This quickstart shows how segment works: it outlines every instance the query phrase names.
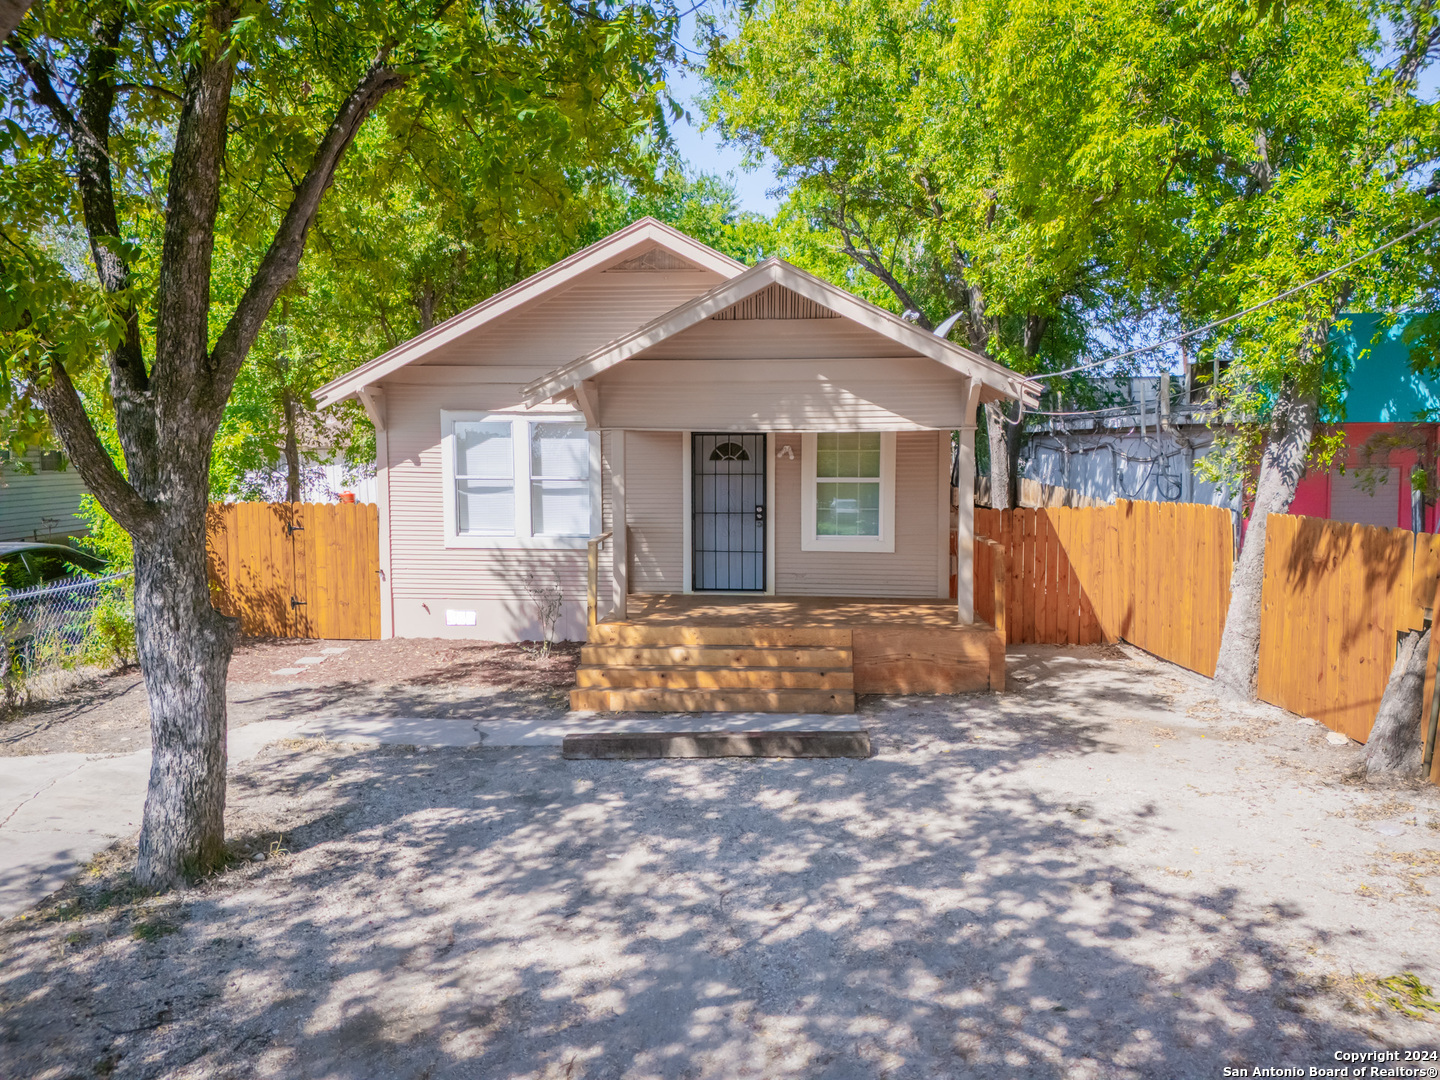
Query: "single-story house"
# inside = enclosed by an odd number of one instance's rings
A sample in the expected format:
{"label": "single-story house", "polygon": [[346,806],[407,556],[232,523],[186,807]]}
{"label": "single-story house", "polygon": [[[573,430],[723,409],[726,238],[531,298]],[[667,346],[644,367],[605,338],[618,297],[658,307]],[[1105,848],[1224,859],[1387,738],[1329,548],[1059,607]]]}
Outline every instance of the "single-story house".
{"label": "single-story house", "polygon": [[[621,677],[593,671],[572,700],[595,707],[676,707],[681,699],[709,708],[724,687],[750,687],[729,669],[748,664],[811,671],[825,656],[770,653],[704,654],[712,675],[674,674],[655,653],[667,648],[780,650],[787,643],[819,650],[849,648],[852,626],[930,627],[993,654],[990,628],[975,626],[971,583],[973,440],[978,406],[992,400],[1038,397],[1038,388],[1015,373],[776,258],[746,266],[647,217],[349,372],[315,393],[321,407],[357,397],[376,425],[383,635],[531,640],[541,635],[533,592],[558,587],[562,600],[559,637],[589,640],[597,658],[637,669]],[[959,433],[959,599],[949,600],[951,433]],[[944,658],[931,657],[912,685],[948,689]],[[845,679],[794,675],[791,689],[830,690]],[[598,558],[596,611],[587,610],[587,561]],[[775,706],[803,701],[781,681],[766,690]],[[868,687],[857,638],[854,689]]]}

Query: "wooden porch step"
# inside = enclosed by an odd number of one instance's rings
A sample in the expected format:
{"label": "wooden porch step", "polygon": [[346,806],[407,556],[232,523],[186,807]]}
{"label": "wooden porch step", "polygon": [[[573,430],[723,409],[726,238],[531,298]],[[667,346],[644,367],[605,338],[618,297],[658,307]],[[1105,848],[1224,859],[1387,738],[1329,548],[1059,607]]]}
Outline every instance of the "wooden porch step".
{"label": "wooden porch step", "polygon": [[806,689],[853,690],[853,671],[849,666],[829,668],[751,666],[747,667],[680,665],[628,666],[593,665],[577,669],[577,687],[581,689],[597,688],[736,689]]}
{"label": "wooden porch step", "polygon": [[622,689],[581,688],[570,691],[571,710],[658,712],[759,712],[846,713],[855,711],[854,691],[815,689],[673,689],[645,687]]}
{"label": "wooden porch step", "polygon": [[850,648],[826,647],[725,646],[689,645],[637,646],[584,645],[581,651],[581,664],[589,666],[655,666],[678,665],[713,667],[849,668],[853,662]]}
{"label": "wooden porch step", "polygon": [[828,647],[849,648],[853,642],[850,628],[791,626],[708,626],[652,624],[625,622],[609,622],[590,627],[587,639],[591,645],[637,646],[677,646]]}

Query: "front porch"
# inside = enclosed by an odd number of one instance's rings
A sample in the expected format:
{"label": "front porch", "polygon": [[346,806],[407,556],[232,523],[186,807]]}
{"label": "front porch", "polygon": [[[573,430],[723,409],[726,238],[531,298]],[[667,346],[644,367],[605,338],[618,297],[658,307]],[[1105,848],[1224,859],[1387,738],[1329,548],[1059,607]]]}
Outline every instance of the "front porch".
{"label": "front porch", "polygon": [[853,712],[855,694],[942,694],[1004,689],[1004,641],[997,629],[985,623],[959,624],[953,600],[705,594],[633,594],[627,598],[625,619],[606,619],[589,628],[571,708],[616,711],[720,711]]}

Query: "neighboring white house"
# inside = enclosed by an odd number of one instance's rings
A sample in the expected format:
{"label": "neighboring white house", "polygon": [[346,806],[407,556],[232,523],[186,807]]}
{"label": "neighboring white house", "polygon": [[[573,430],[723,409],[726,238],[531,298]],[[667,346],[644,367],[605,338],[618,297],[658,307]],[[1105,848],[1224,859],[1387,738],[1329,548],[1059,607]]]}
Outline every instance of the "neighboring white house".
{"label": "neighboring white house", "polygon": [[601,605],[623,618],[631,595],[707,592],[758,596],[948,598],[951,431],[961,432],[958,623],[971,623],[973,443],[977,407],[992,400],[1038,399],[1035,383],[777,259],[747,267],[652,219],[641,220],[333,381],[315,394],[321,407],[358,397],[376,425],[383,636],[448,636],[511,640],[539,635],[528,586],[559,584],[565,599],[562,636],[584,637],[587,540],[605,532]]}
{"label": "neighboring white house", "polygon": [[0,455],[0,541],[32,540],[77,535],[86,531],[86,523],[75,514],[86,489],[78,471],[71,467],[62,452],[30,449],[18,461]]}

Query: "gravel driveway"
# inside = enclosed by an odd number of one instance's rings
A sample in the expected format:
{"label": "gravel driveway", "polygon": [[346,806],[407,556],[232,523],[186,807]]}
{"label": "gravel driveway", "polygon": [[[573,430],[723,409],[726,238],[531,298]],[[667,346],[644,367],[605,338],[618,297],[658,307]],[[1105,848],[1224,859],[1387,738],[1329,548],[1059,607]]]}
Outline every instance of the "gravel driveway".
{"label": "gravel driveway", "polygon": [[1334,1066],[1335,1051],[1440,1045],[1430,999],[1394,977],[1440,983],[1440,923],[1432,890],[1440,872],[1440,800],[1432,786],[1375,790],[1345,782],[1358,753],[1276,709],[1223,710],[1198,678],[1120,650],[1029,649],[1011,656],[1012,694],[938,699],[869,699],[864,710],[877,753],[867,761],[564,762],[554,750],[368,750],[312,741],[277,745],[241,769],[230,787],[237,867],[204,885],[156,901],[103,894],[124,879],[106,867],[0,934],[0,1076],[411,1078],[754,1077],[1210,1078],[1228,1066]]}

